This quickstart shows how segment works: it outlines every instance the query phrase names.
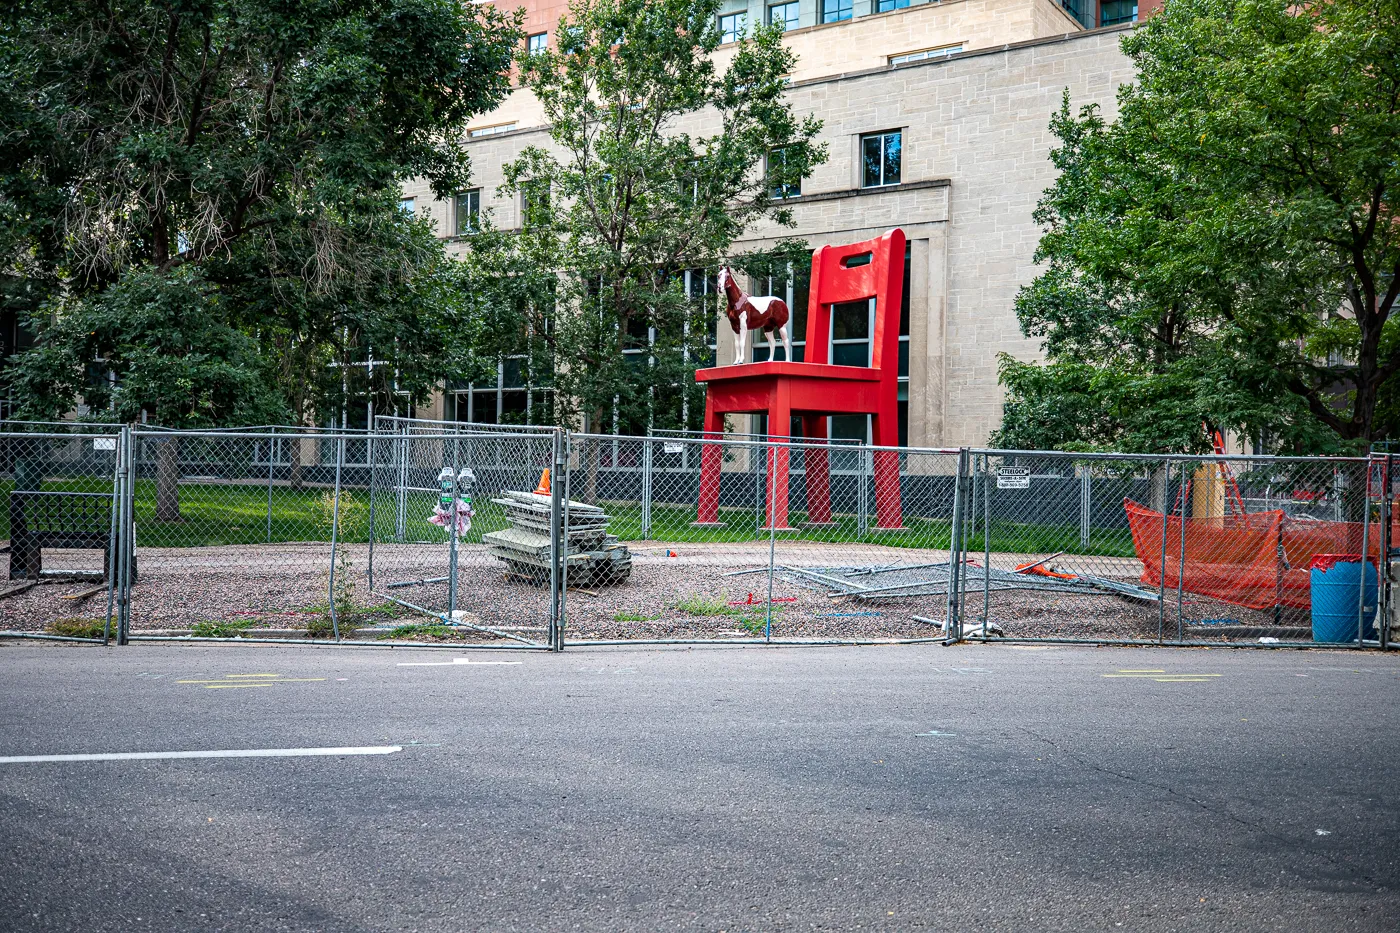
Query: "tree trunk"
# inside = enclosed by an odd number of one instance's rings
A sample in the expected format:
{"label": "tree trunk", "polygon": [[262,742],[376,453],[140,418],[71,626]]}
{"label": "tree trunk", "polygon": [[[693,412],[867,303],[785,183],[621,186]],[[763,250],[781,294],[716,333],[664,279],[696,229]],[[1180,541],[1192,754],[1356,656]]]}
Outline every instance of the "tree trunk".
{"label": "tree trunk", "polygon": [[156,509],[155,520],[159,522],[182,522],[179,503],[179,441],[174,437],[159,442],[157,452]]}
{"label": "tree trunk", "polygon": [[301,453],[302,443],[300,435],[295,435],[290,439],[289,456],[289,484],[291,489],[300,490],[303,486],[303,470]]}

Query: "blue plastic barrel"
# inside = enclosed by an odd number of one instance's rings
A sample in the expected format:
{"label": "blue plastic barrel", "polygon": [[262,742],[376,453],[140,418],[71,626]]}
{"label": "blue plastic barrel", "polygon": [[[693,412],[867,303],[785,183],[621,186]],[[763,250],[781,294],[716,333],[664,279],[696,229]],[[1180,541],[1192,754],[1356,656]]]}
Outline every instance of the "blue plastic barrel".
{"label": "blue plastic barrel", "polygon": [[[1312,632],[1314,642],[1337,643],[1355,643],[1357,639],[1358,618],[1362,608],[1362,561],[1360,555],[1316,555],[1310,569]],[[1378,598],[1377,574],[1374,563],[1368,560],[1365,564],[1364,612],[1366,622],[1365,639],[1377,639],[1375,617]]]}

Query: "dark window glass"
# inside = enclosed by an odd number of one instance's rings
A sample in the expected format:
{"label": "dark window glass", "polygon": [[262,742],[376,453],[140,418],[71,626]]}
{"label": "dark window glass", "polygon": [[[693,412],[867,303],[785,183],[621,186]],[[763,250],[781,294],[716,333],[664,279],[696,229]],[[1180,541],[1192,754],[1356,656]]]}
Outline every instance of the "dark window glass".
{"label": "dark window glass", "polygon": [[768,172],[770,179],[770,196],[775,199],[780,199],[799,196],[801,192],[801,178],[785,179],[787,148],[777,148],[770,152],[768,158]]}
{"label": "dark window glass", "polygon": [[852,302],[833,305],[833,340],[857,339],[869,340],[869,305],[866,299]]}
{"label": "dark window glass", "polygon": [[907,8],[910,4],[910,0],[878,0],[877,12],[887,12],[899,9]]}
{"label": "dark window glass", "polygon": [[527,50],[529,54],[535,54],[544,51],[547,47],[547,33],[542,32],[528,36],[527,44]]}
{"label": "dark window glass", "polygon": [[895,130],[863,136],[861,140],[862,180],[862,187],[871,187],[896,184],[900,183],[902,172],[902,132]]}
{"label": "dark window glass", "polygon": [[466,235],[476,232],[479,228],[480,198],[480,189],[474,189],[457,195],[456,204],[456,235]]}
{"label": "dark window glass", "polygon": [[1105,0],[1100,7],[1100,26],[1108,26],[1137,21],[1138,9],[1136,0]]}

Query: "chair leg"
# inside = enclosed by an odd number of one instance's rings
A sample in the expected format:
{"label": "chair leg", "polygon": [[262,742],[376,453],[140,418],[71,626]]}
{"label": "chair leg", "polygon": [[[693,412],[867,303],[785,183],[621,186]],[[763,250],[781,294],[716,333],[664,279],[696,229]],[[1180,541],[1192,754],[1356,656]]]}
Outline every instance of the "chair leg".
{"label": "chair leg", "polygon": [[[804,449],[804,457],[808,523],[827,524],[832,522],[830,492],[829,456],[825,447],[809,446]],[[810,442],[826,441],[827,437],[826,416],[803,415],[803,438]]]}
{"label": "chair leg", "polygon": [[[902,529],[902,505],[899,454],[893,450],[876,450],[873,458],[877,522],[877,529]],[[897,416],[887,413],[874,415],[871,420],[875,444],[879,447],[898,447],[898,427]]]}
{"label": "chair leg", "polygon": [[701,446],[701,474],[698,498],[697,524],[717,524],[722,470],[724,417],[722,413],[716,412],[707,398],[704,426],[706,442]]}
{"label": "chair leg", "polygon": [[791,411],[785,393],[779,391],[779,398],[771,402],[768,412],[768,436],[770,441],[781,442],[781,446],[768,447],[768,470],[770,505],[768,512],[768,526],[778,530],[790,529],[788,517],[790,447],[786,444],[791,440],[790,431]]}

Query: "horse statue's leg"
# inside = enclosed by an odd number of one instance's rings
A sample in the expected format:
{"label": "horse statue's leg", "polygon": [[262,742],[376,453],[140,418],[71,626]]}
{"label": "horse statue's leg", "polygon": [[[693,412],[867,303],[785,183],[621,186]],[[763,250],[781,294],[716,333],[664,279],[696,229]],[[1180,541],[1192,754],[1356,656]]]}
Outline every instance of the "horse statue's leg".
{"label": "horse statue's leg", "polygon": [[769,350],[769,355],[768,359],[772,361],[776,360],[776,344],[773,330],[767,330],[766,334]]}
{"label": "horse statue's leg", "polygon": [[790,336],[788,323],[784,323],[779,329],[779,333],[783,345],[785,349],[785,357],[787,361],[793,361],[793,351]]}
{"label": "horse statue's leg", "polygon": [[747,328],[742,321],[736,339],[736,354],[734,362],[735,365],[742,363],[745,359],[747,347]]}

